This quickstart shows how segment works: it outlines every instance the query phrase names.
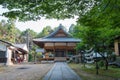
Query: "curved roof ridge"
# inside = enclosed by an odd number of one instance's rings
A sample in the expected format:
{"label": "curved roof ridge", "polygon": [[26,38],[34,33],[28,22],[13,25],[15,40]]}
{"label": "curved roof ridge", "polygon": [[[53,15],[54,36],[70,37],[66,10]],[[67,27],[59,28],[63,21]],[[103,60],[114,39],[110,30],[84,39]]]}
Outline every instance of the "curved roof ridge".
{"label": "curved roof ridge", "polygon": [[71,34],[70,34],[67,32],[65,30],[62,24],[60,24],[58,28],[53,32],[52,33],[45,37],[43,38],[49,38],[56,34],[61,28],[64,32],[66,34],[71,37],[72,37]]}

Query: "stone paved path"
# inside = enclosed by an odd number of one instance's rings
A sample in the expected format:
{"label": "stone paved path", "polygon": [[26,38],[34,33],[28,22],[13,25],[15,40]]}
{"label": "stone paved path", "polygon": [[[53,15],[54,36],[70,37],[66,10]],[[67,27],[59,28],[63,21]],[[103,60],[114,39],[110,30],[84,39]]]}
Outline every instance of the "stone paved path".
{"label": "stone paved path", "polygon": [[81,80],[79,76],[66,64],[68,63],[62,62],[56,62],[53,67],[47,74],[47,76],[46,74],[43,80]]}

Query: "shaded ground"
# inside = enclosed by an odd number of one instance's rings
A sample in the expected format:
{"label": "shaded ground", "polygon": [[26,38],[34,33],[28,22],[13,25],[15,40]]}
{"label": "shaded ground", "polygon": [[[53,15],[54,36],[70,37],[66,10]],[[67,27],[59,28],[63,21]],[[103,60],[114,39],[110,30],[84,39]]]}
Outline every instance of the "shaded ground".
{"label": "shaded ground", "polygon": [[0,72],[0,80],[39,80],[41,78],[52,68],[53,64],[19,64],[21,65],[17,65],[6,67],[2,67],[2,70]]}
{"label": "shaded ground", "polygon": [[[72,63],[68,65],[71,67],[80,77],[81,75],[82,80],[120,80],[120,77],[119,79],[116,74],[116,79],[115,77],[111,77],[115,75],[112,74],[118,73],[116,72],[120,69],[116,69],[118,70],[116,71],[117,70],[113,71],[111,69],[107,71],[103,70],[99,70],[99,75],[96,75],[95,72],[96,72],[95,69],[88,68],[83,68],[83,64],[72,64]],[[85,66],[87,67],[87,65]],[[109,75],[109,76],[108,77],[108,75]],[[118,74],[118,76],[119,76],[119,75]],[[111,76],[110,76],[110,75],[111,75]]]}
{"label": "shaded ground", "polygon": [[47,76],[46,74],[43,80],[81,80],[79,76],[68,66],[66,62],[56,62],[53,67],[47,74]]}

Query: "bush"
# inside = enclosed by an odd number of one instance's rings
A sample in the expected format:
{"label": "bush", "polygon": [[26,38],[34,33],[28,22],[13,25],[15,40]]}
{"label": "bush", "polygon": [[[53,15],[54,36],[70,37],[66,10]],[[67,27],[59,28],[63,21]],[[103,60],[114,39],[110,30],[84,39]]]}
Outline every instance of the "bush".
{"label": "bush", "polygon": [[33,58],[32,54],[29,54],[29,62],[33,60]]}
{"label": "bush", "polygon": [[104,61],[102,60],[101,59],[98,63],[99,66],[102,67],[104,66]]}

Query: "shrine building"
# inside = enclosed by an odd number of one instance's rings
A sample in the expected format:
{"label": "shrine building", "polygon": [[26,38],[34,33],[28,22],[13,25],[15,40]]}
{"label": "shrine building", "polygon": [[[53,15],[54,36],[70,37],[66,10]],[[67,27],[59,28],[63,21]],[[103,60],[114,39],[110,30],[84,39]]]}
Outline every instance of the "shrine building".
{"label": "shrine building", "polygon": [[74,38],[67,32],[65,31],[67,30],[64,30],[63,26],[60,24],[58,28],[53,32],[47,36],[42,38],[33,39],[33,42],[41,48],[42,48],[46,51],[45,52],[44,54],[46,55],[45,58],[52,58],[56,61],[62,59],[60,60],[65,60],[69,57],[77,54],[77,51],[75,47],[76,47],[77,43],[78,43],[82,40]]}

